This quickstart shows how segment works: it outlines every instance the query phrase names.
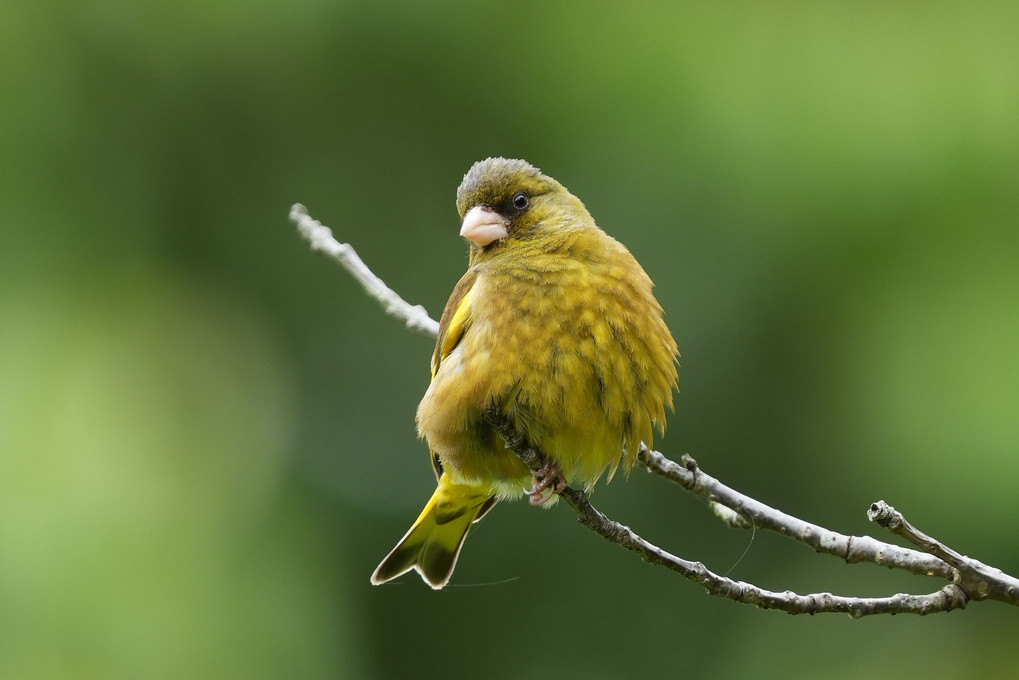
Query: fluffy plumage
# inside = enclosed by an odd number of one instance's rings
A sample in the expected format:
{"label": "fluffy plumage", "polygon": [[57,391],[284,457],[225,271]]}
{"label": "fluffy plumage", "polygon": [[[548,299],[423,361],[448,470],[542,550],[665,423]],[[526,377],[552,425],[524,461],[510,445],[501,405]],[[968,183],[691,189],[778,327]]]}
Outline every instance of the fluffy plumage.
{"label": "fluffy plumage", "polygon": [[633,466],[641,440],[651,447],[655,429],[663,433],[677,379],[678,350],[652,292],[652,281],[624,246],[598,228],[583,204],[562,185],[525,161],[491,158],[474,164],[457,191],[457,208],[463,223],[461,233],[471,241],[469,267],[453,291],[443,313],[432,363],[432,381],[417,410],[418,432],[428,442],[439,487],[413,526],[371,576],[377,585],[414,568],[434,589],[447,584],[468,529],[498,500],[522,497],[531,483],[531,474],[483,419],[484,410],[497,406],[530,441],[552,459],[570,484],[588,489],[606,472]]}

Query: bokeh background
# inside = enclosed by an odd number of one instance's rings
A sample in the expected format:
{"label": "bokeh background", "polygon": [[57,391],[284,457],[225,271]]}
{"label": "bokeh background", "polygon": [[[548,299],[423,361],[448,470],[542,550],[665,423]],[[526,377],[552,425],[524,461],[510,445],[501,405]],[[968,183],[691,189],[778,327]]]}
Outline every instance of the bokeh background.
{"label": "bokeh background", "polygon": [[[467,261],[453,204],[455,189],[471,162],[490,155],[523,156],[556,177],[582,198],[605,229],[628,245],[652,276],[684,356],[676,412],[659,450],[675,458],[688,451],[710,472],[755,497],[839,531],[885,536],[864,517],[870,502],[884,498],[944,542],[1016,575],[1019,569],[1019,63],[1019,6],[1012,2],[713,3],[449,2],[77,2],[16,0],[5,4],[0,46],[0,678],[21,678],[608,678],[679,675],[704,678],[1014,677],[1019,611],[994,602],[931,617],[794,617],[731,604],[578,528],[569,509],[502,504],[472,534],[451,587],[437,594],[412,577],[375,589],[367,576],[418,513],[434,482],[412,418],[427,381],[431,343],[388,318],[335,263],[310,251],[285,218],[292,203],[303,202],[395,289],[437,315]],[[722,528],[701,503],[640,471],[595,491],[596,505],[678,554],[768,588],[869,595],[934,591],[940,583],[864,565],[848,566],[780,538]]]}

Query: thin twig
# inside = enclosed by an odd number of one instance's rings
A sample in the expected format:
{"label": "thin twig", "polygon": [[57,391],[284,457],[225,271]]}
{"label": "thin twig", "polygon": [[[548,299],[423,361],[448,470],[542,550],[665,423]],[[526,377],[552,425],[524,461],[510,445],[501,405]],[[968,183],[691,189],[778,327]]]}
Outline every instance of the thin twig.
{"label": "thin twig", "polygon": [[367,294],[379,302],[387,314],[405,323],[408,329],[423,335],[436,336],[438,332],[438,323],[430,317],[422,305],[411,305],[391,289],[367,267],[349,244],[341,243],[335,239],[330,229],[311,217],[303,205],[295,203],[290,210],[289,218],[297,227],[299,232],[310,243],[313,250],[325,253],[341,264],[364,288]]}
{"label": "thin twig", "polygon": [[[971,600],[993,599],[1019,606],[1019,580],[979,561],[964,556],[914,528],[900,513],[881,501],[873,504],[868,514],[870,519],[921,548],[922,552],[886,543],[867,536],[848,536],[799,519],[734,490],[702,471],[692,458],[684,454],[681,465],[642,445],[638,458],[646,468],[717,506],[732,511],[718,513],[732,526],[757,526],[797,540],[823,553],[835,555],[851,563],[867,562],[949,580],[949,584],[934,592],[922,595],[898,594],[887,597],[860,598],[821,593],[801,595],[789,591],[777,592],[715,574],[701,563],[682,559],[648,542],[627,527],[605,516],[592,505],[584,492],[567,487],[559,496],[577,512],[580,523],[612,542],[639,554],[645,561],[671,569],[702,585],[710,594],[768,609],[777,609],[794,614],[832,612],[847,613],[854,617],[885,613],[925,614],[962,608]],[[435,337],[439,326],[420,305],[411,305],[389,288],[364,264],[350,245],[337,242],[329,229],[310,217],[303,206],[295,203],[289,216],[314,249],[325,253],[343,265],[382,306],[388,314],[404,322],[410,330]],[[519,458],[534,471],[540,471],[547,457],[530,444],[506,416],[494,410],[484,413],[487,420]]]}

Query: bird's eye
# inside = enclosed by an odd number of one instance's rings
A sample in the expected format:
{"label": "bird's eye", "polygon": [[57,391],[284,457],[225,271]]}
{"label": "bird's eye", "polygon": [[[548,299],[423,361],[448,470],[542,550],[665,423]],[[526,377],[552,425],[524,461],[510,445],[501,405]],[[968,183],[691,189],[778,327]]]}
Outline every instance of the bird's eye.
{"label": "bird's eye", "polygon": [[512,197],[512,203],[514,207],[518,210],[522,210],[526,208],[529,204],[529,200],[526,194],[523,193],[519,193]]}

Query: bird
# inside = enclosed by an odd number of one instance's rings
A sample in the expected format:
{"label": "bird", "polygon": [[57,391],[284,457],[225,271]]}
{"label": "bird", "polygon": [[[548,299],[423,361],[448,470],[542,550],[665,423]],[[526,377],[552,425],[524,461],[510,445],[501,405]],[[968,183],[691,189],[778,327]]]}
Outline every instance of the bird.
{"label": "bird", "polygon": [[[524,160],[492,157],[473,164],[457,190],[456,205],[461,222],[460,234],[470,242],[468,268],[453,290],[441,316],[437,341],[431,361],[431,381],[416,411],[417,431],[427,443],[438,486],[413,525],[372,574],[371,582],[378,586],[414,569],[433,590],[447,586],[470,528],[499,501],[529,496],[532,504],[551,507],[567,484],[589,491],[605,473],[610,479],[620,465],[629,473],[642,442],[651,447],[654,434],[665,435],[666,409],[673,410],[673,393],[677,390],[679,353],[648,275],[625,246],[598,227],[583,203],[560,183]],[[485,415],[493,409],[550,461],[540,475],[531,472],[506,445]]]}

